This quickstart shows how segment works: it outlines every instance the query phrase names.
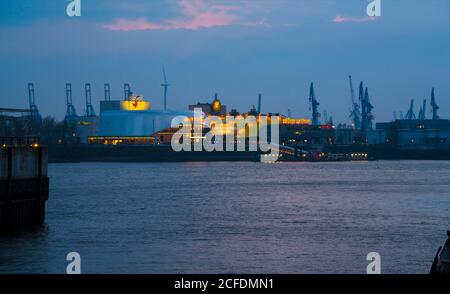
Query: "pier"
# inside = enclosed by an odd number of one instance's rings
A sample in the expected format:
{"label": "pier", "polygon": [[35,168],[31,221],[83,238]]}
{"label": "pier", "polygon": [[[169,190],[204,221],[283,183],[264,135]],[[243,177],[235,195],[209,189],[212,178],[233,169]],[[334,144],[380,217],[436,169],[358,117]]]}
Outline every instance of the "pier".
{"label": "pier", "polygon": [[35,226],[43,224],[45,219],[45,204],[48,199],[49,189],[49,180],[47,172],[48,155],[47,148],[39,144],[39,140],[34,137],[0,137],[0,231],[10,230],[11,229]]}

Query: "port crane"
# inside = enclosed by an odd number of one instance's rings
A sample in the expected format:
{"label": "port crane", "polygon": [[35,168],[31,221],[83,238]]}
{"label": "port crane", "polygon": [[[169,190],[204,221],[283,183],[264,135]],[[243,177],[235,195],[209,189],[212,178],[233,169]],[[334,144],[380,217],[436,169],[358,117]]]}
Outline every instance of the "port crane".
{"label": "port crane", "polygon": [[436,103],[435,99],[434,88],[432,88],[431,93],[431,101],[432,115],[432,119],[434,120],[438,120],[439,118],[437,111],[439,110],[439,106]]}
{"label": "port crane", "polygon": [[332,127],[333,127],[333,119],[332,115],[330,115],[328,121],[328,125]]}
{"label": "port crane", "polygon": [[[362,80],[359,85],[359,89],[358,100],[360,104],[362,109],[361,115],[361,119],[362,121],[363,120],[365,115],[364,110],[365,112],[364,104],[363,99],[364,101],[364,88]],[[363,122],[361,121],[361,127],[362,129]]]}
{"label": "port crane", "polygon": [[163,87],[164,95],[164,111],[167,110],[167,98],[168,86],[169,88],[170,84],[168,84],[167,78],[165,70],[165,69],[164,65],[162,69],[164,82],[162,84],[161,82],[161,87]]}
{"label": "port crane", "polygon": [[352,105],[352,109],[349,117],[351,118],[355,129],[360,129],[361,127],[361,112],[359,103],[356,101],[354,91],[352,79],[352,77],[353,76],[349,75],[349,80],[351,99]]}
{"label": "port crane", "polygon": [[124,86],[124,100],[127,101],[130,97],[132,94],[131,88],[129,84],[127,83],[125,83]]}
{"label": "port crane", "polygon": [[425,120],[426,118],[426,99],[424,99],[423,102],[423,104],[419,111],[418,118],[418,120]]}
{"label": "port crane", "polygon": [[364,88],[363,82],[361,80],[359,87],[359,99],[361,106],[361,130],[365,132],[372,129],[372,122],[374,118],[372,114],[372,109],[374,108],[370,101],[368,90],[368,86]]}
{"label": "port crane", "polygon": [[314,90],[314,86],[312,82],[310,85],[309,101],[310,103],[310,110],[312,110],[312,125],[319,125],[319,122],[320,114],[318,111],[318,107],[320,104],[316,99]]}
{"label": "port crane", "polygon": [[416,118],[414,111],[414,99],[411,99],[410,104],[410,106],[406,114],[406,117],[404,117],[408,120],[415,120]]}
{"label": "port crane", "polygon": [[327,124],[329,123],[327,110],[323,110],[323,124]]}
{"label": "port crane", "polygon": [[78,116],[77,116],[75,108],[72,103],[72,87],[71,83],[66,83],[66,100],[67,108],[65,117],[65,121],[67,121],[72,122],[77,120]]}
{"label": "port crane", "polygon": [[90,83],[86,83],[85,86],[85,90],[86,106],[85,115],[86,117],[90,117],[95,116],[95,112],[93,106],[92,107],[91,94],[91,85]]}
{"label": "port crane", "polygon": [[372,113],[373,106],[371,103],[369,98],[368,87],[365,88],[364,100],[365,116],[363,117],[365,124],[365,130],[369,130],[373,129],[372,124],[374,117]]}
{"label": "port crane", "polygon": [[32,83],[28,83],[28,89],[29,101],[30,115],[32,120],[35,121],[40,121],[41,119],[37,106],[35,102],[35,97],[34,84]]}
{"label": "port crane", "polygon": [[104,86],[104,93],[105,101],[110,101],[110,85],[109,83],[105,83]]}
{"label": "port crane", "polygon": [[260,94],[262,93],[258,94],[258,106],[257,110],[258,114],[261,114],[261,106],[262,94]]}

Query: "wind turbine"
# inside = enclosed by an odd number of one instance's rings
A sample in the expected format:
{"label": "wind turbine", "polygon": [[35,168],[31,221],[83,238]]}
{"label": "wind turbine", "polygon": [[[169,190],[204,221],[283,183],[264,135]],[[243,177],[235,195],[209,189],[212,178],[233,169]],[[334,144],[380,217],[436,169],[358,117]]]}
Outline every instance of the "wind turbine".
{"label": "wind turbine", "polygon": [[164,82],[161,84],[161,88],[162,86],[164,90],[164,111],[168,110],[167,109],[167,94],[168,88],[170,85],[168,84],[166,75],[164,65],[162,69],[163,71]]}

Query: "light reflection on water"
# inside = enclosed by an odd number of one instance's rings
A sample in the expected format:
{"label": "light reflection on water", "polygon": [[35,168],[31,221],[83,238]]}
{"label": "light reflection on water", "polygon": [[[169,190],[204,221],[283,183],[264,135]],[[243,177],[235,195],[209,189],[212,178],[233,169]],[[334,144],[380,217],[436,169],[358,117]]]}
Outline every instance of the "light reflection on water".
{"label": "light reflection on water", "polygon": [[149,273],[365,273],[367,252],[376,251],[382,255],[382,273],[427,273],[437,249],[445,240],[445,230],[449,219],[450,173],[450,161],[380,161],[361,163],[342,162],[336,163],[288,163],[272,164],[250,163],[105,163],[53,164],[49,166],[51,192],[47,207],[46,225],[38,230],[0,238],[0,272],[47,273],[65,273],[66,253],[73,251],[80,252],[82,260],[82,272]]}

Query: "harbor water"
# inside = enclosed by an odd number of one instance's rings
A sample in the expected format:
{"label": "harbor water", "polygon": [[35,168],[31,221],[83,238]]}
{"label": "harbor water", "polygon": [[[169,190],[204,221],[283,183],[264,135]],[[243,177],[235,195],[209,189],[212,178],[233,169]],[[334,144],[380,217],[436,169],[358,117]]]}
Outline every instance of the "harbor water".
{"label": "harbor water", "polygon": [[343,162],[311,163],[301,162],[269,164],[240,162],[182,163],[102,163],[50,164],[48,170],[50,178],[50,195],[48,200],[45,225],[37,230],[0,237],[0,273],[66,273],[66,254],[77,251],[81,257],[81,273],[366,273],[368,252],[377,252],[381,255],[381,273],[428,273],[436,251],[444,243],[446,229],[450,216],[450,161],[375,161],[371,162]]}

